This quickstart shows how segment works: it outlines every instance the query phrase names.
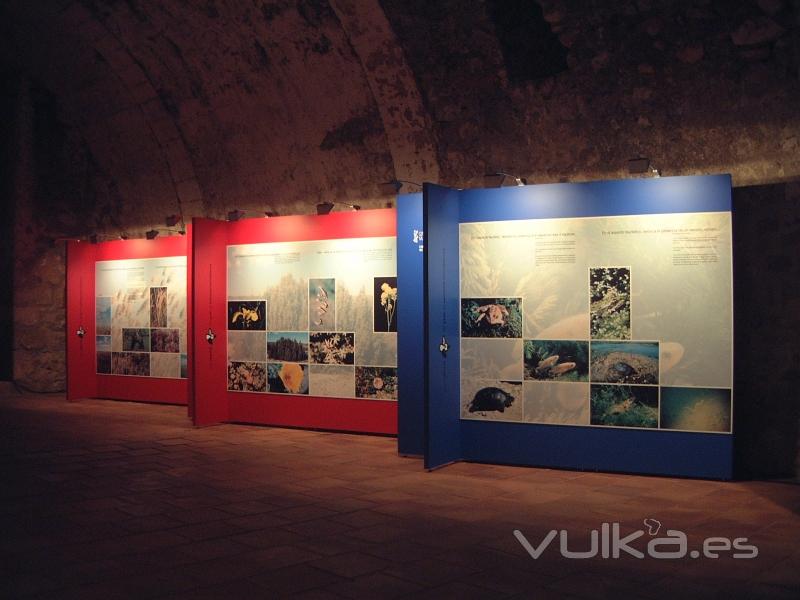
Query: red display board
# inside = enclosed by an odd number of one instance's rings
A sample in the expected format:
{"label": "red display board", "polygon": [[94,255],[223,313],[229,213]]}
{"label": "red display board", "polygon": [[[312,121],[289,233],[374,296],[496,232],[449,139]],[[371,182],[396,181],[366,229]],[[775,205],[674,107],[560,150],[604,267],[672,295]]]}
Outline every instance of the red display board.
{"label": "red display board", "polygon": [[[188,378],[180,379],[97,374],[95,307],[95,289],[96,263],[100,261],[160,258],[187,255],[192,236],[190,228],[185,236],[173,236],[147,240],[121,240],[92,244],[87,242],[71,241],[67,243],[66,312],[67,354],[67,397],[70,401],[93,397],[148,402],[187,405],[190,397],[191,359],[191,347],[187,349],[189,369]],[[187,328],[192,323],[191,302],[187,302]],[[187,284],[191,279],[191,261],[187,261]]]}
{"label": "red display board", "polygon": [[[194,422],[198,425],[207,425],[223,421],[242,422],[332,430],[392,434],[397,433],[397,403],[389,401],[244,392],[227,390],[227,245],[396,236],[396,212],[390,209],[346,212],[320,216],[294,216],[225,222],[202,219],[193,220],[194,243],[191,255],[193,278],[190,295],[193,305],[193,322],[190,328],[194,379]],[[216,336],[210,343],[207,338],[210,331]]]}

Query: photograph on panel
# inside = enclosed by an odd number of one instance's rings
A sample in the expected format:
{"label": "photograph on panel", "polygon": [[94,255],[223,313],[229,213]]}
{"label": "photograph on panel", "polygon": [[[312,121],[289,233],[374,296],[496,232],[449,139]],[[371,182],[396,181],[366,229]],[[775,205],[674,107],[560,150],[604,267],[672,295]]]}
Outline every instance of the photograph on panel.
{"label": "photograph on panel", "polygon": [[591,381],[602,383],[637,384],[648,384],[653,385],[659,383],[659,342],[597,342],[593,341],[590,348],[591,352]]}
{"label": "photograph on panel", "polygon": [[513,298],[461,298],[461,337],[498,338],[522,338],[522,302],[521,298],[511,297]]}
{"label": "photograph on panel", "polygon": [[658,424],[659,411],[658,404],[658,386],[603,385],[591,384],[591,425],[639,428],[656,428]]}
{"label": "photograph on panel", "polygon": [[525,380],[532,380],[566,382],[587,382],[589,378],[589,343],[585,341],[557,340],[524,340],[524,358]]}
{"label": "photograph on panel", "polygon": [[523,403],[523,387],[521,381],[488,380],[476,379],[461,379],[461,418],[486,420],[513,421],[522,421]]}
{"label": "photograph on panel", "polygon": [[589,269],[590,299],[590,330],[592,339],[626,340],[631,338],[631,269],[627,267],[595,267]]}

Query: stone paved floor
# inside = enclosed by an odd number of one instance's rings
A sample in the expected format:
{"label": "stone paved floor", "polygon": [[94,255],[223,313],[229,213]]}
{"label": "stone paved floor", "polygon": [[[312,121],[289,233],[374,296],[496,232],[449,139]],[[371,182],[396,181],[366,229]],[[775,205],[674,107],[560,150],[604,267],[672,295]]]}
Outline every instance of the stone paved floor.
{"label": "stone paved floor", "polygon": [[[60,396],[26,396],[0,398],[0,525],[0,598],[81,598],[309,598],[550,598],[799,597],[800,577],[800,485],[764,482],[728,483],[507,467],[461,463],[427,474],[418,460],[396,456],[395,439],[235,425],[193,429],[182,408],[93,400],[70,404]],[[588,549],[590,531],[604,522],[621,522],[624,534],[642,528],[643,518],[657,518],[665,528],[684,530],[693,549],[709,536],[746,537],[760,549],[756,559],[568,559],[561,557],[557,540],[534,561],[511,534],[517,528],[535,545],[553,528],[568,530],[570,550]]]}

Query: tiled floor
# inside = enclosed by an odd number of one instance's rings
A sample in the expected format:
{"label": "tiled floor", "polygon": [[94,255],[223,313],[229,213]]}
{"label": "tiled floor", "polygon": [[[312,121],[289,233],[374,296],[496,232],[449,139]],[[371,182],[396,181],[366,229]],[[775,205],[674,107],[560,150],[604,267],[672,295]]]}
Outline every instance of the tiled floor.
{"label": "tiled floor", "polygon": [[[552,598],[799,597],[800,580],[800,485],[763,482],[726,483],[464,464],[426,473],[419,460],[397,457],[394,439],[235,425],[193,429],[181,408],[92,400],[68,405],[61,396],[21,396],[0,398],[0,526],[0,597],[82,598],[382,598]],[[605,522],[620,522],[623,535],[643,528],[644,518],[657,518],[665,529],[685,531],[691,549],[700,548],[708,536],[745,537],[760,550],[757,559],[732,558],[729,551],[717,559],[594,558],[581,560],[562,558],[557,539],[534,561],[511,533],[518,528],[535,547],[551,529],[567,529],[570,551],[588,550],[590,531]],[[649,534],[631,544],[646,551]]]}

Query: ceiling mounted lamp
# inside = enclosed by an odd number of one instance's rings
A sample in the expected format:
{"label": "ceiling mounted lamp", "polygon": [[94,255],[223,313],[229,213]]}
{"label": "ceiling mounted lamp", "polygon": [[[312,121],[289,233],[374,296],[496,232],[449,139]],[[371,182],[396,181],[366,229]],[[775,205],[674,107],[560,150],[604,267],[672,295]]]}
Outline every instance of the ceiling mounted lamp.
{"label": "ceiling mounted lamp", "polygon": [[166,227],[175,227],[178,223],[183,221],[182,217],[178,215],[173,214],[166,217],[165,220]]}
{"label": "ceiling mounted lamp", "polygon": [[393,193],[395,194],[399,193],[401,189],[404,185],[408,186],[409,185],[415,186],[421,190],[423,184],[412,181],[396,179],[394,179],[387,182],[381,184],[381,187],[390,190],[389,193]]}
{"label": "ceiling mounted lamp", "polygon": [[264,211],[264,214],[265,218],[270,218],[279,216],[279,213],[275,211]]}
{"label": "ceiling mounted lamp", "polygon": [[515,183],[516,186],[525,186],[528,182],[526,178],[521,177],[506,172],[500,171],[495,171],[497,172],[488,173],[483,177],[488,178],[500,177],[497,187],[503,187],[504,184],[507,178],[512,179]]}
{"label": "ceiling mounted lamp", "polygon": [[118,237],[121,240],[125,240],[129,239],[129,238],[128,234],[123,232],[124,233],[120,233]]}
{"label": "ceiling mounted lamp", "polygon": [[159,231],[155,229],[151,229],[145,233],[146,239],[151,240],[153,240],[157,238],[159,234]]}
{"label": "ceiling mounted lamp", "polygon": [[336,204],[329,202],[323,202],[316,205],[317,213],[319,215],[325,215],[329,214],[332,210]]}
{"label": "ceiling mounted lamp", "polygon": [[649,158],[645,157],[636,157],[628,160],[628,172],[635,175],[642,174],[650,174],[654,177],[657,178],[661,176],[661,171],[653,166]]}
{"label": "ceiling mounted lamp", "polygon": [[238,209],[233,209],[227,213],[227,221],[231,222],[235,222],[241,220],[245,215],[245,211]]}

